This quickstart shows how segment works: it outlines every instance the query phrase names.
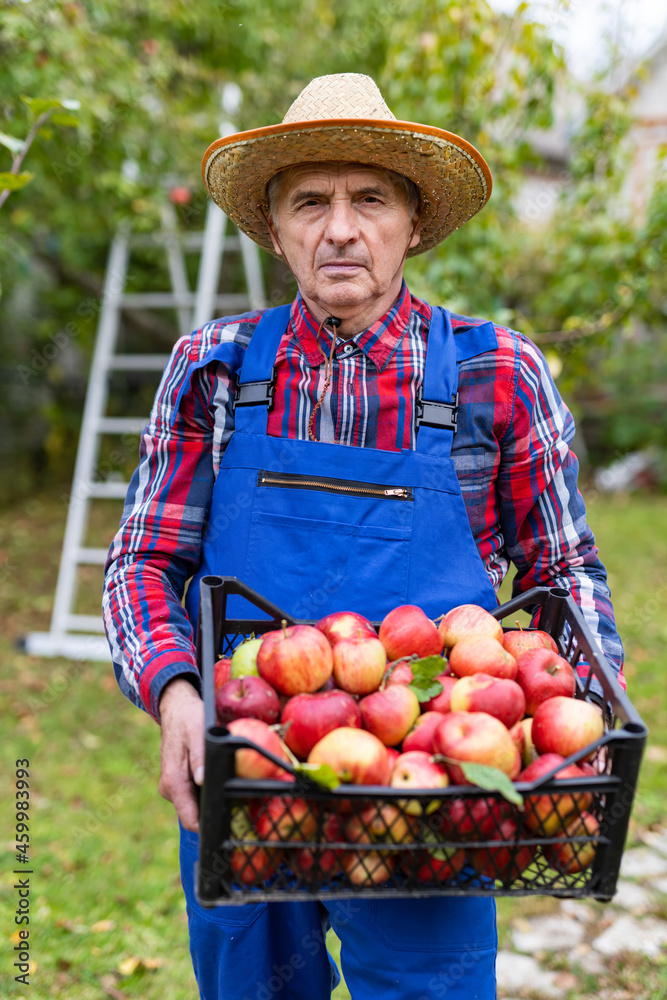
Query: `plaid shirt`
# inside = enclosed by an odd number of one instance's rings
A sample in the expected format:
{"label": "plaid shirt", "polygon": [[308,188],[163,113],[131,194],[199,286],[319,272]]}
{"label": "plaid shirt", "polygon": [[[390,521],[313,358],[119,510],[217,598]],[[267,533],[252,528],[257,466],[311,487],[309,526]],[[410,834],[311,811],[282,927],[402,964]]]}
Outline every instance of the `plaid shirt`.
{"label": "plaid shirt", "polygon": [[[202,535],[221,458],[234,429],[233,401],[236,380],[227,366],[215,360],[193,369],[216,344],[225,341],[237,345],[239,362],[262,313],[217,319],[177,342],[160,384],[149,423],[141,436],[140,463],[130,483],[121,525],[109,552],[104,598],[104,618],[118,681],[123,693],[158,719],[158,700],[166,682],[183,674],[199,685],[192,630],[181,603],[185,582],[198,568]],[[497,590],[513,561],[516,568],[514,595],[539,584],[569,588],[610,661],[620,672],[624,653],[616,631],[606,576],[577,486],[577,460],[570,448],[575,429],[572,416],[558,394],[543,356],[526,337],[497,326],[498,349],[463,362],[459,366],[459,420],[452,453],[472,532],[491,583]],[[415,448],[414,399],[423,377],[431,309],[403,288],[395,307],[368,329],[336,346],[331,385],[316,416],[317,439],[395,451]],[[307,439],[309,417],[324,385],[324,358],[317,341],[317,325],[298,295],[276,359],[277,382],[274,406],[268,417],[269,435]],[[481,321],[453,315],[454,330]],[[328,355],[332,338],[324,330],[319,338]],[[232,504],[227,512],[233,530]]]}

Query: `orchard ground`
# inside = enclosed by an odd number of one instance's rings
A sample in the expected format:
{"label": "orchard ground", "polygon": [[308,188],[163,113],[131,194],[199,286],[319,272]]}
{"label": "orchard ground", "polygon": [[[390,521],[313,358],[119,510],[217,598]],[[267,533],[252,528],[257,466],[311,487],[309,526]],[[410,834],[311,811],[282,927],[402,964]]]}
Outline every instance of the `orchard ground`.
{"label": "orchard ground", "polygon": [[[66,500],[42,495],[0,514],[0,710],[3,720],[3,764],[10,775],[16,758],[30,758],[31,812],[31,996],[36,1000],[90,1000],[106,995],[121,1000],[192,1000],[197,994],[188,954],[186,915],[178,878],[176,825],[172,808],[157,793],[159,729],[120,695],[110,665],[30,658],[17,649],[17,640],[28,631],[48,629],[66,513]],[[667,692],[663,666],[667,629],[667,496],[608,497],[589,496],[589,518],[608,569],[620,628],[627,650],[626,674],[631,698],[652,730],[632,822],[629,846],[638,846],[666,823],[667,761]],[[571,1000],[612,996],[618,1000],[654,1000],[667,994],[666,965],[659,948],[654,958],[615,952],[596,973],[572,966],[571,946],[537,955],[557,994]],[[7,917],[0,931],[3,938],[0,996],[18,996],[25,987],[14,982],[11,955],[17,929],[11,916],[15,908],[13,832],[13,785],[7,780],[3,788],[2,876],[0,894]],[[498,901],[501,947],[506,951],[516,946],[517,936],[546,916],[563,914],[561,902],[543,897]],[[99,606],[100,568],[90,567],[78,610],[95,613]],[[121,511],[96,511],[88,544],[107,545],[109,528]],[[587,901],[588,938],[610,924],[613,908]],[[667,918],[667,895],[655,895],[651,919],[661,926]],[[517,988],[500,996],[532,995]],[[335,1000],[350,996],[341,984]],[[650,875],[647,884],[666,876]],[[524,954],[513,965],[529,962]]]}

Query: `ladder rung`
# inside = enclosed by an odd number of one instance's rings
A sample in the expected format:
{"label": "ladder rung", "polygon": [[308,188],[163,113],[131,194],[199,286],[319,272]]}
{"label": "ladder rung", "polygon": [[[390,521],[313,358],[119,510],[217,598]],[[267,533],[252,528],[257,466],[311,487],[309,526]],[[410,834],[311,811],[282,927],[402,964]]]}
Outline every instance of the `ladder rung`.
{"label": "ladder rung", "polygon": [[108,549],[100,548],[82,547],[76,550],[76,562],[80,564],[93,565],[105,565],[108,554]]}
{"label": "ladder rung", "polygon": [[65,620],[64,625],[66,630],[95,632],[104,633],[104,626],[101,612],[100,615],[70,614],[65,616]]}
{"label": "ladder rung", "polygon": [[129,485],[127,482],[110,481],[101,483],[90,483],[85,490],[85,495],[89,498],[125,499]]}
{"label": "ladder rung", "polygon": [[105,433],[109,434],[140,433],[146,426],[148,422],[147,418],[137,417],[102,417],[97,422],[97,431],[102,434]]}
{"label": "ladder rung", "polygon": [[[130,239],[130,246],[135,247],[164,246],[166,241],[164,233],[159,232],[152,234],[133,235]],[[201,249],[204,239],[204,232],[192,232],[188,233],[176,233],[179,246],[187,250],[196,250]],[[239,236],[225,236],[224,245],[225,254],[228,250],[240,251],[240,241]],[[175,234],[170,234],[171,238]]]}
{"label": "ladder rung", "polygon": [[109,358],[109,368],[117,370],[129,370],[162,371],[165,367],[169,359],[169,355],[165,354],[119,354]]}
{"label": "ladder rung", "polygon": [[[119,301],[120,308],[173,308],[194,306],[197,294],[193,292],[178,294],[171,292],[151,292],[149,293],[134,293],[123,295]],[[250,304],[247,295],[241,293],[237,294],[230,294],[216,296],[215,301],[216,307],[237,309],[246,307]]]}

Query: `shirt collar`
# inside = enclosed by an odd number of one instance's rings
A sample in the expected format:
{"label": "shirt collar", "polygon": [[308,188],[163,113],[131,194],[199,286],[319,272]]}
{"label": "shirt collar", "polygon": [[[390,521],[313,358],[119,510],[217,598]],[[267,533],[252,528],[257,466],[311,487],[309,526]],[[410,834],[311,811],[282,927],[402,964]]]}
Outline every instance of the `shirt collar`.
{"label": "shirt collar", "polygon": [[[351,343],[360,348],[381,372],[384,368],[397,345],[407,330],[413,307],[413,299],[404,280],[398,299],[388,312],[368,328],[346,341],[339,341],[338,353],[345,344]],[[292,305],[291,318],[292,331],[299,343],[308,364],[312,367],[317,367],[325,361],[317,341],[318,324],[308,309],[299,292]],[[329,354],[332,344],[332,337],[327,329],[323,329],[318,339],[324,351]]]}

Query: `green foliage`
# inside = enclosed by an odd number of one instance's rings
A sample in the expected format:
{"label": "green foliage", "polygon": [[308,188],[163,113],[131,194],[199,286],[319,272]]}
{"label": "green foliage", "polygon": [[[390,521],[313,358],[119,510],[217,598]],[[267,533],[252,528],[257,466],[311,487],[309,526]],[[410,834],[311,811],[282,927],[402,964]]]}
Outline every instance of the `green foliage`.
{"label": "green foliage", "polygon": [[[490,317],[531,334],[564,362],[561,388],[587,422],[601,392],[609,420],[603,433],[592,426],[595,456],[601,458],[650,439],[664,445],[664,423],[655,434],[650,399],[658,398],[665,296],[665,189],[658,187],[645,219],[624,216],[620,191],[628,161],[629,93],[609,95],[600,87],[588,95],[572,128],[570,177],[554,195],[558,208],[546,229],[530,229],[518,215],[516,196],[526,169],[541,166],[530,140],[533,131],[551,126],[556,89],[573,88],[558,50],[522,4],[512,17],[492,10],[485,0],[427,0],[417,5],[406,0],[303,0],[266,0],[259,11],[253,0],[205,0],[193,5],[180,0],[60,0],[5,4],[0,11],[0,173],[5,177],[40,117],[44,116],[18,174],[3,183],[13,188],[0,212],[1,329],[0,412],[8,428],[1,445],[14,494],[50,477],[66,480],[71,472],[88,366],[100,305],[101,282],[111,237],[122,221],[143,232],[157,228],[170,185],[187,185],[195,197],[178,211],[183,226],[202,228],[206,203],[198,167],[205,148],[219,134],[221,86],[233,80],[243,89],[243,102],[233,117],[238,129],[278,122],[295,96],[312,76],[334,72],[365,72],[377,79],[397,117],[437,124],[465,137],[484,153],[495,179],[492,197],[484,212],[434,251],[410,261],[405,272],[415,292],[465,314]],[[650,393],[640,392],[630,434],[621,416],[620,375],[630,367],[633,387],[652,375]],[[133,290],[165,288],[167,278],[147,253],[132,269]],[[148,347],[164,353],[177,335],[173,316],[164,317],[166,332]],[[269,287],[278,273],[274,261],[264,262]],[[149,404],[132,385],[127,390],[144,410]],[[603,366],[607,383],[590,386]],[[552,332],[568,331],[568,339],[544,337]]]}

